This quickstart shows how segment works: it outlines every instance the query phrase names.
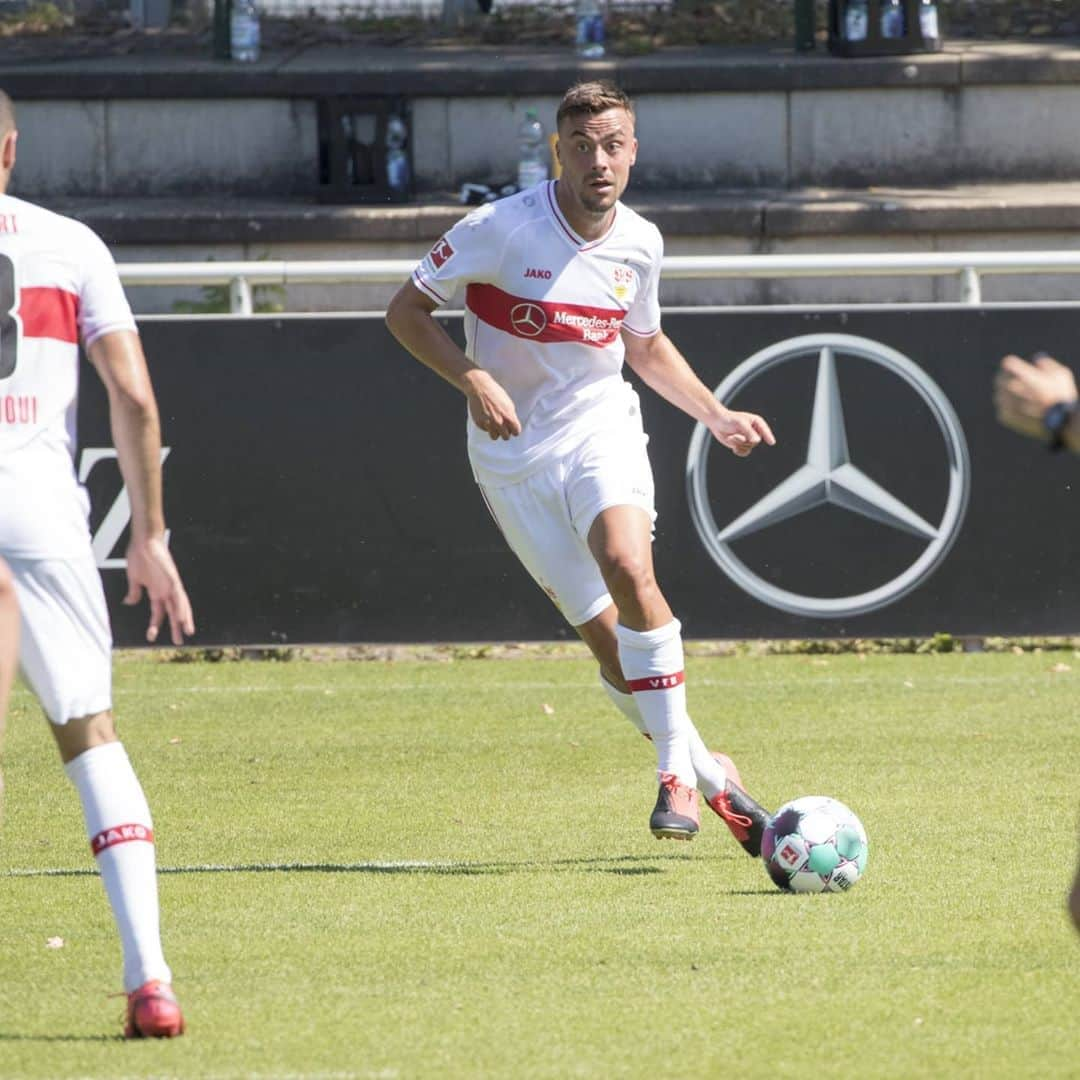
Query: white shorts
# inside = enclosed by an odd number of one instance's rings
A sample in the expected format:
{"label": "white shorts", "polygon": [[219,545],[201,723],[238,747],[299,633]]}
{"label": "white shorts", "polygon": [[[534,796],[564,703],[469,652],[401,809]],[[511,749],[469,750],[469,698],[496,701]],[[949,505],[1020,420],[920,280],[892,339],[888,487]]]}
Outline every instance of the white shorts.
{"label": "white shorts", "polygon": [[588,532],[599,513],[612,506],[631,505],[640,507],[655,521],[653,476],[646,449],[647,437],[640,432],[615,439],[608,433],[588,439],[565,458],[513,485],[481,488],[482,495],[507,541],[525,568],[558,607],[570,625],[577,627],[596,617],[613,602],[587,543]]}
{"label": "white shorts", "polygon": [[51,723],[58,725],[111,709],[111,632],[101,579],[91,553],[77,559],[7,559],[13,576],[21,616],[20,665],[23,675],[40,702]]}

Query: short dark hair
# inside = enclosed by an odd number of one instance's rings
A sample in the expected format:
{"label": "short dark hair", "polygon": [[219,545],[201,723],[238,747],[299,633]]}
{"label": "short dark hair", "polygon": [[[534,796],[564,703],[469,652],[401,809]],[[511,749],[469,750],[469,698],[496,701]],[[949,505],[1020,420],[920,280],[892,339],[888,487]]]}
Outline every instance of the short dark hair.
{"label": "short dark hair", "polygon": [[558,109],[556,119],[557,130],[565,117],[582,114],[594,115],[616,108],[624,109],[633,120],[635,114],[633,104],[629,96],[613,83],[605,80],[578,83],[570,87],[564,95]]}

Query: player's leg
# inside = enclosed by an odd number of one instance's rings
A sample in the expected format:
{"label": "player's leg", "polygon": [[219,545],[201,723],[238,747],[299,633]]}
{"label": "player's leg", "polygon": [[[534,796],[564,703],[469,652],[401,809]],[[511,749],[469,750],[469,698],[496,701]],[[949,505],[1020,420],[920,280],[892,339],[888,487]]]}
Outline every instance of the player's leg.
{"label": "player's leg", "polygon": [[[603,490],[591,494],[588,477],[575,485],[575,497],[568,499],[566,490],[568,466],[562,463],[517,484],[500,487],[481,487],[481,494],[507,542],[532,577],[591,648],[601,667],[604,683],[618,707],[646,737],[649,729],[629,693],[619,693],[616,688],[625,688],[614,629],[617,616],[611,598],[583,536],[597,509],[609,495]],[[701,756],[703,774],[716,778],[712,796],[726,783],[723,770],[708,752],[687,716],[685,721],[694,740],[694,757]],[[574,521],[570,508],[576,503],[583,521]]]}
{"label": "player's leg", "polygon": [[[708,804],[727,824],[740,843],[754,856],[760,855],[760,833],[769,814],[746,793],[738,768],[728,756],[708,749],[692,720],[687,716],[687,731],[692,762],[697,778],[697,786]],[[650,737],[636,699],[623,678],[620,665],[616,632],[617,609],[612,605],[588,623],[575,628],[598,660],[602,687],[614,705],[646,738]]]}
{"label": "player's leg", "polygon": [[[650,738],[648,730],[637,703],[624,678],[620,665],[616,632],[618,617],[617,608],[612,604],[591,621],[575,629],[598,661],[601,686],[617,710],[630,721],[645,738]],[[691,719],[689,730],[691,756],[700,789],[707,799],[712,797],[723,783],[726,776],[741,784],[738,772],[730,758],[725,755],[708,751]]]}
{"label": "player's leg", "polygon": [[[676,800],[686,813],[673,812],[673,829],[655,828],[657,835],[690,837],[696,832],[696,775],[689,747],[680,628],[657,584],[652,565],[652,525],[655,518],[653,479],[638,409],[630,407],[625,427],[589,439],[567,459],[565,485],[567,504],[576,535],[594,562],[618,619],[601,607],[589,619],[601,622],[578,632],[596,647],[614,689],[629,688],[654,745],[662,784],[659,802]],[[610,634],[614,633],[620,681],[613,679]]]}
{"label": "player's leg", "polygon": [[111,710],[111,638],[101,582],[91,557],[80,560],[16,562],[15,575],[23,618],[21,660],[24,673],[46,712],[66,773],[78,791],[90,842],[122,941],[125,991],[129,994],[126,1036],[168,1036],[181,1034],[185,1024],[170,987],[172,976],[162,951],[152,818],[144,793],[116,731]]}
{"label": "player's leg", "polygon": [[[737,771],[727,757],[710,753],[687,712],[681,627],[660,594],[652,568],[651,521],[635,506],[615,506],[598,513],[589,531],[589,545],[616,605],[617,617],[606,611],[578,632],[601,658],[602,673],[611,667],[612,636],[628,695],[609,677],[603,678],[609,697],[628,717],[636,707],[655,744],[657,728],[674,752],[667,760],[674,764],[670,772],[664,772],[664,758],[660,755],[661,786],[653,819],[653,833],[662,837],[692,836],[695,810],[687,801],[684,785],[697,786],[705,794],[708,805],[719,815],[749,855],[758,856],[769,813],[744,791]],[[690,762],[689,776],[676,770],[684,760]]]}
{"label": "player's leg", "polygon": [[[587,446],[574,459],[567,487],[575,526],[597,563],[617,610],[598,613],[590,626],[577,628],[600,661],[607,694],[625,716],[637,711],[651,733],[655,722],[672,724],[677,753],[687,754],[697,783],[711,808],[720,815],[748,852],[757,855],[768,813],[742,790],[740,779],[729,758],[709,752],[686,711],[681,627],[659,589],[652,563],[652,525],[655,519],[653,479],[644,436],[638,431],[623,439],[607,440]],[[626,681],[611,677],[616,662]],[[670,674],[676,685],[664,686],[664,674]]]}
{"label": "player's leg", "polygon": [[656,583],[652,565],[652,518],[640,505],[617,505],[604,508],[595,516],[587,532],[587,543],[618,612],[615,629],[620,667],[657,752],[660,792],[649,826],[658,838],[690,839],[698,831],[697,778],[690,750],[681,628]]}
{"label": "player's leg", "polygon": [[[571,514],[573,500],[566,497],[567,465],[561,463],[516,485],[481,488],[490,510],[512,550],[571,625],[587,636],[595,620],[613,608],[611,596]],[[650,736],[657,752],[658,771],[666,780],[650,825],[657,835],[690,838],[698,829],[697,794],[685,738],[680,741],[672,729],[687,717],[661,715],[654,708],[651,715],[643,708],[644,731]],[[616,649],[598,657],[611,679],[622,681],[622,669]],[[666,799],[666,809],[659,806]]]}
{"label": "player's leg", "polygon": [[[0,761],[2,757],[6,717],[10,694],[18,664],[20,618],[13,577],[6,562],[0,558]],[[0,813],[2,815],[3,775],[0,769]]]}

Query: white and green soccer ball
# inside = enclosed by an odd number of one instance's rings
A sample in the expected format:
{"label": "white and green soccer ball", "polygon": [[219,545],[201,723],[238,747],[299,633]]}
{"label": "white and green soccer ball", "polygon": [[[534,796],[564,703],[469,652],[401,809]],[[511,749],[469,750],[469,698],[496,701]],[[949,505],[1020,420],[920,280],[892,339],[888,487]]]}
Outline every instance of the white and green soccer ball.
{"label": "white and green soccer ball", "polygon": [[765,828],[762,841],[762,856],[771,879],[783,890],[804,893],[848,891],[865,872],[868,853],[867,835],[858,817],[844,804],[828,796],[804,796],[786,803],[777,810]]}

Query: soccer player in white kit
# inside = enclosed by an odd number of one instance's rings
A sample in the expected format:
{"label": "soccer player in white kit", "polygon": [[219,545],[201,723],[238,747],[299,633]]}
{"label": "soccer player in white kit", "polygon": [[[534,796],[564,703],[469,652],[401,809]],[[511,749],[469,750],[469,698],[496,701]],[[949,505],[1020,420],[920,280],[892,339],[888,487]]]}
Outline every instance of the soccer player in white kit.
{"label": "soccer player in white kit", "polygon": [[[11,100],[0,90],[0,603],[0,707],[6,698],[9,659],[17,639],[20,669],[47,714],[66,773],[79,792],[87,831],[122,942],[127,1010],[125,1036],[178,1036],[185,1028],[161,945],[153,827],[145,795],[116,732],[111,709],[111,633],[101,582],[91,549],[86,492],[77,481],[73,465],[79,341],[107,388],[113,437],[132,508],[125,603],[137,604],[145,588],[151,608],[147,639],[153,643],[167,617],[175,645],[194,630],[191,607],[166,543],[162,505],[158,411],[137,331],[112,258],[102,241],[86,226],[6,194],[16,155],[17,130]],[[6,605],[13,589],[21,618],[21,634]]]}
{"label": "soccer player in white kit", "polygon": [[[480,490],[511,548],[599,660],[602,684],[614,703],[652,741],[657,754],[660,789],[649,827],[658,838],[691,839],[699,829],[698,788],[751,855],[758,853],[767,813],[744,792],[731,760],[709,752],[687,713],[681,630],[654,577],[651,549],[654,512],[653,482],[637,396],[620,374],[624,359],[647,386],[709,428],[717,440],[741,457],[775,438],[762,417],[726,409],[700,380],[661,329],[658,286],[663,247],[659,230],[620,202],[636,155],[633,106],[626,94],[608,82],[590,82],[570,88],[556,113],[561,177],[475,210],[440,240],[394,297],[385,317],[390,330],[413,355],[463,392],[468,403],[468,451]],[[463,353],[432,317],[464,285],[466,349]]]}

